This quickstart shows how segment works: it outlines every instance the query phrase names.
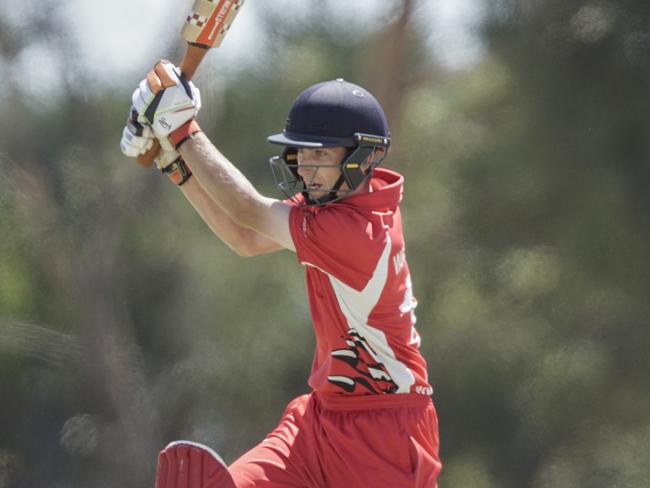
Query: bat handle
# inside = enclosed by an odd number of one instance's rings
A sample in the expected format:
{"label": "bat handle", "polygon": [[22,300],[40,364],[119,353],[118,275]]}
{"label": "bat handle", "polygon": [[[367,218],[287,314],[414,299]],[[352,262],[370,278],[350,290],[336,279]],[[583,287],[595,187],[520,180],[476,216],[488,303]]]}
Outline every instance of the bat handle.
{"label": "bat handle", "polygon": [[144,153],[138,156],[137,159],[138,163],[145,167],[149,167],[152,165],[160,150],[160,144],[158,140],[154,138],[151,148]]}
{"label": "bat handle", "polygon": [[206,46],[188,43],[186,51],[180,63],[181,74],[188,80],[192,79],[199,65],[210,48]]}
{"label": "bat handle", "polygon": [[[197,45],[188,43],[186,51],[180,65],[181,73],[188,81],[193,77],[199,65],[203,59],[209,48],[201,45]],[[160,150],[160,144],[158,140],[154,139],[152,147],[146,152],[140,155],[137,159],[140,164],[146,167],[150,167],[153,163]]]}

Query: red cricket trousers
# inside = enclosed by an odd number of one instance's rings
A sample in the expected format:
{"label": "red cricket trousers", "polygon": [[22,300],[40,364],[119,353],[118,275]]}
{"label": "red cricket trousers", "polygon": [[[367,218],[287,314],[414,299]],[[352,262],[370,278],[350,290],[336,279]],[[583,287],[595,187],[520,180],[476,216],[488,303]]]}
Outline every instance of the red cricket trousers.
{"label": "red cricket trousers", "polygon": [[436,411],[430,398],[416,394],[351,397],[324,397],[313,393],[295,398],[287,407],[279,424],[261,443],[243,455],[228,468],[236,488],[434,488],[441,469]]}

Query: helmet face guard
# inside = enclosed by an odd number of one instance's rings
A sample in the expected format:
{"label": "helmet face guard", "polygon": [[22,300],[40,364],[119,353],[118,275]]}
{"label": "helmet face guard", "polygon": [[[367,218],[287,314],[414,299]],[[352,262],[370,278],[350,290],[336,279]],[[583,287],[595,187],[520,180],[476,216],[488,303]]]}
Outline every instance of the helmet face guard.
{"label": "helmet face guard", "polygon": [[[357,189],[366,179],[372,175],[374,168],[381,164],[385,158],[385,154],[376,160],[372,160],[368,165],[363,166],[369,158],[374,155],[377,149],[382,149],[386,152],[390,145],[390,141],[388,137],[357,133],[353,138],[355,146],[349,148],[346,155],[341,162],[315,165],[301,164],[301,167],[315,167],[312,180],[316,177],[320,168],[328,168],[335,167],[341,169],[341,175],[331,188],[317,190],[321,197],[314,196],[309,189],[311,181],[306,181],[298,172],[299,165],[297,156],[298,148],[293,146],[287,146],[281,155],[273,157],[269,161],[274,177],[277,186],[286,196],[295,201],[296,194],[302,194],[307,205],[316,206],[341,200]],[[341,188],[344,183],[348,186],[344,189]]]}

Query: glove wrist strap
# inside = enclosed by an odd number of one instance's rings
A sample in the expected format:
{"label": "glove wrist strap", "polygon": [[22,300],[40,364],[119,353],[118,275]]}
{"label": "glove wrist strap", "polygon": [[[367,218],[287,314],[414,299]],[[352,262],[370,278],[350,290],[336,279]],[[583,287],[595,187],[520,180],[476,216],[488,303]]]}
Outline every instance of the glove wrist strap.
{"label": "glove wrist strap", "polygon": [[198,124],[195,119],[191,119],[169,134],[168,139],[175,149],[177,149],[193,135],[201,130]]}
{"label": "glove wrist strap", "polygon": [[187,181],[189,180],[192,175],[192,172],[183,159],[179,157],[179,158],[161,170],[166,174],[173,183],[180,187]]}

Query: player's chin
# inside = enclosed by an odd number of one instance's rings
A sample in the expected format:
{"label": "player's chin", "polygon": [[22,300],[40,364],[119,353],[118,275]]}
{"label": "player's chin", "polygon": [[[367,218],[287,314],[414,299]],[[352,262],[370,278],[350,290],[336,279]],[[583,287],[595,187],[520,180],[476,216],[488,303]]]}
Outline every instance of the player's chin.
{"label": "player's chin", "polygon": [[327,195],[330,192],[329,189],[320,184],[314,183],[308,185],[306,189],[311,197],[317,199]]}
{"label": "player's chin", "polygon": [[311,199],[318,200],[329,195],[330,191],[326,189],[309,189],[308,192]]}

